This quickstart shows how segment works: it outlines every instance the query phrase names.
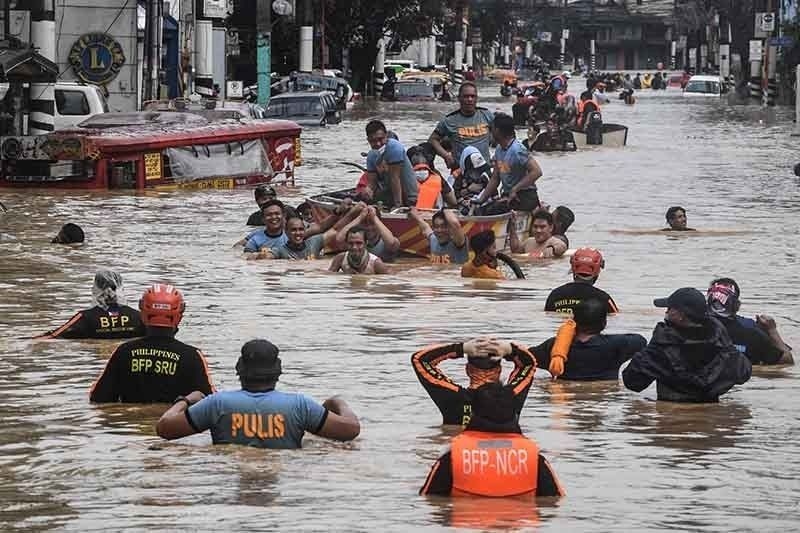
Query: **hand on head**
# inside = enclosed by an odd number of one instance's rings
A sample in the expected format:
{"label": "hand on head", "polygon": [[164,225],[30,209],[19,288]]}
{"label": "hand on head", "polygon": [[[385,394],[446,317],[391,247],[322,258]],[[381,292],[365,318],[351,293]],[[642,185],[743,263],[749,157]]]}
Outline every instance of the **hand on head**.
{"label": "hand on head", "polygon": [[512,350],[510,342],[496,339],[495,337],[488,336],[473,339],[464,343],[463,348],[464,354],[472,358],[479,358],[500,359],[505,356],[510,354]]}

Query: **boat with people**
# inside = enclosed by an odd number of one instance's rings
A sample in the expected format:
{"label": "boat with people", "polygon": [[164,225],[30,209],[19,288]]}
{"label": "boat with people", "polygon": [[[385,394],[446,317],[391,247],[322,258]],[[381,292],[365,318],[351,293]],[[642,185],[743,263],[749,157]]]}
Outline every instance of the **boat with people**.
{"label": "boat with people", "polygon": [[[381,220],[386,226],[400,241],[400,250],[407,254],[423,257],[429,257],[429,243],[421,231],[417,223],[408,216],[408,208],[398,208],[391,211],[381,213]],[[498,250],[509,250],[508,222],[511,217],[510,211],[502,214],[487,216],[458,215],[462,229],[468,238],[482,231],[493,230],[496,237],[496,245]],[[356,190],[352,188],[312,196],[306,200],[311,207],[315,220],[320,221],[335,211],[338,205],[347,199],[356,197]],[[529,212],[518,212],[515,227],[518,233],[528,235],[532,220]],[[436,210],[426,210],[420,209],[419,212],[423,219],[429,222]]]}
{"label": "boat with people", "polygon": [[301,164],[300,126],[293,122],[274,120],[257,120],[241,117],[237,111],[207,109],[205,113],[172,111],[148,111],[98,114],[84,121],[76,127],[38,136],[12,136],[0,138],[0,187],[111,190],[197,189],[227,189],[277,181],[294,183],[294,169]]}

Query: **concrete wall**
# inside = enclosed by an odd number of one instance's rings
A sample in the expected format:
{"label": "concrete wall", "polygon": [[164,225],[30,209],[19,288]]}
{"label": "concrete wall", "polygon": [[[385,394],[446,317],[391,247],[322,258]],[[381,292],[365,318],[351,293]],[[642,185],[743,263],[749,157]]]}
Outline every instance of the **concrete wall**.
{"label": "concrete wall", "polygon": [[60,0],[56,2],[55,14],[56,30],[56,60],[62,80],[78,80],[67,60],[71,48],[81,35],[91,32],[105,32],[119,42],[123,50],[126,60],[116,78],[107,85],[109,96],[109,106],[111,111],[132,111],[137,109],[139,78],[139,70],[138,65],[140,58],[137,48],[137,2],[129,1],[124,9],[125,0]]}

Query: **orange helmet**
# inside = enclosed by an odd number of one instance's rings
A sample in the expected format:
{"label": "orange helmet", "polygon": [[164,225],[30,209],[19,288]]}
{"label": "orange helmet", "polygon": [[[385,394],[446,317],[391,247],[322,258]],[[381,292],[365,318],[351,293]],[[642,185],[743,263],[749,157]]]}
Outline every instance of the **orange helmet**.
{"label": "orange helmet", "polygon": [[156,283],[146,290],[139,302],[139,307],[143,324],[147,326],[154,326],[176,328],[182,319],[185,308],[185,303],[181,292],[171,285],[166,284]]}
{"label": "orange helmet", "polygon": [[598,276],[602,268],[604,268],[604,260],[600,251],[593,248],[579,248],[570,259],[570,263],[573,274],[594,277]]}

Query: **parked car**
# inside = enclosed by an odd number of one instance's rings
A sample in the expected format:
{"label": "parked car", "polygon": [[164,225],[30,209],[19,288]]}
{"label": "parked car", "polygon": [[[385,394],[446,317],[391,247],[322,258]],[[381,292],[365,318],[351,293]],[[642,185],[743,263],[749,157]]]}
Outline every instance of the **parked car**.
{"label": "parked car", "polygon": [[[55,95],[54,124],[56,130],[73,127],[93,115],[100,113],[108,113],[109,109],[106,97],[102,90],[97,85],[87,85],[76,82],[58,81],[55,85]],[[0,95],[5,95],[8,90],[8,83],[0,83]],[[27,87],[24,91],[30,91]]]}
{"label": "parked car", "polygon": [[726,92],[726,87],[723,81],[719,76],[703,75],[695,75],[690,78],[684,89],[683,95],[689,97],[719,97],[722,93]]}
{"label": "parked car", "polygon": [[394,83],[392,94],[380,97],[385,100],[398,101],[432,101],[436,99],[436,96],[433,85],[425,81],[402,80]]}
{"label": "parked car", "polygon": [[264,118],[271,119],[281,119],[294,121],[302,126],[324,126],[341,122],[341,111],[338,109],[335,94],[328,91],[320,91],[318,92],[291,92],[278,95],[271,98],[269,104],[264,112]]}

